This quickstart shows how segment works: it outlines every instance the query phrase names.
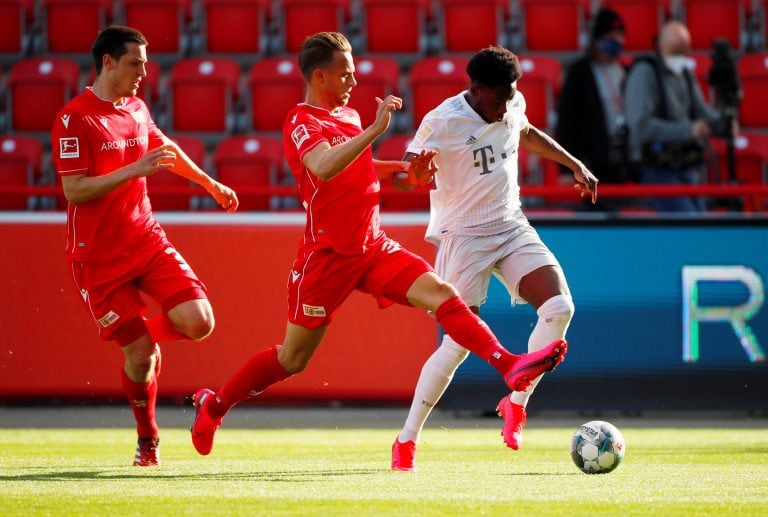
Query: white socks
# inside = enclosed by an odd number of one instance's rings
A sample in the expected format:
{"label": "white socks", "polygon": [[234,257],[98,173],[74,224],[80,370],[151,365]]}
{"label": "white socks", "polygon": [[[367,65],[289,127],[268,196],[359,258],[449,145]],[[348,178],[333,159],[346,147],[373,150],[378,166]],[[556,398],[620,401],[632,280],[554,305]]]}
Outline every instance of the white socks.
{"label": "white socks", "polygon": [[[528,347],[529,353],[540,349],[558,339],[563,339],[574,313],[574,304],[570,295],[557,295],[544,302],[537,311],[538,321],[529,338]],[[525,407],[531,394],[543,375],[539,375],[531,384],[525,392],[513,392],[510,399],[512,403]]]}
{"label": "white socks", "polygon": [[424,364],[416,386],[413,400],[404,426],[400,433],[398,438],[401,443],[412,441],[418,443],[421,431],[432,409],[439,400],[449,384],[457,368],[466,358],[469,352],[454,341],[447,333],[443,338],[442,343]]}

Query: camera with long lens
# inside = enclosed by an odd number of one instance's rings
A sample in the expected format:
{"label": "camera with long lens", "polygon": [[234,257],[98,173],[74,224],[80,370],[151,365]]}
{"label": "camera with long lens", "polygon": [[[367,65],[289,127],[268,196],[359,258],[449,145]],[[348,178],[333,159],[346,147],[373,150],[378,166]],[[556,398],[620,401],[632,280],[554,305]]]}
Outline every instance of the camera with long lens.
{"label": "camera with long lens", "polygon": [[713,42],[712,57],[712,66],[709,73],[708,80],[715,93],[715,103],[721,114],[720,118],[712,125],[713,134],[721,138],[732,139],[732,127],[738,113],[739,104],[742,96],[742,92],[736,66],[731,53],[730,43],[725,39],[717,39]]}

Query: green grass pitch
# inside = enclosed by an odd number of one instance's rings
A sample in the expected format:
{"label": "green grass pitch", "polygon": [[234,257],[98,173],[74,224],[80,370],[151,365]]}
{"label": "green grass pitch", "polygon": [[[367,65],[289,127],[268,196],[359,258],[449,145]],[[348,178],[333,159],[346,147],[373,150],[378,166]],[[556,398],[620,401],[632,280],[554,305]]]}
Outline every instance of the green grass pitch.
{"label": "green grass pitch", "polygon": [[131,467],[133,431],[126,429],[0,429],[0,515],[519,515],[523,516],[554,515],[768,515],[768,432],[764,429],[695,429],[621,428],[627,443],[626,457],[618,469],[608,475],[586,475],[577,470],[570,460],[569,445],[573,429],[544,427],[526,430],[524,450],[516,452],[506,449],[495,429],[425,429],[414,474],[389,471],[389,447],[396,433],[395,429],[340,429],[220,430],[211,456],[199,457],[192,448],[186,429],[163,429],[161,468]]}

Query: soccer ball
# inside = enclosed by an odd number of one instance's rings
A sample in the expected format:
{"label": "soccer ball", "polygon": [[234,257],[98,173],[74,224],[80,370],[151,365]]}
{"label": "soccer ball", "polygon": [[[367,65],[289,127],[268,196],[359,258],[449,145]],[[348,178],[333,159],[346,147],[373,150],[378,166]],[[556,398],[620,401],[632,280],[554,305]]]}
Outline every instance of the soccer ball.
{"label": "soccer ball", "polygon": [[584,423],[575,431],[571,443],[571,457],[576,466],[586,474],[607,473],[613,471],[622,462],[626,448],[624,439],[620,431],[610,423],[596,420]]}

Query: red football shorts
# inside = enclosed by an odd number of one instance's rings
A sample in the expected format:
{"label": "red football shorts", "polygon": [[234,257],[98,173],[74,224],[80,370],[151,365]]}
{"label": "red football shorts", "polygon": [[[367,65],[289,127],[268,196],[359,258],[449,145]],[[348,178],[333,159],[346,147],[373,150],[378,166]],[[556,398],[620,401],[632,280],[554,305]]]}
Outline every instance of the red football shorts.
{"label": "red football shorts", "polygon": [[288,320],[310,330],[329,324],[337,310],[354,289],[375,296],[381,309],[396,303],[411,306],[406,297],[407,291],[420,275],[432,271],[432,266],[421,257],[405,249],[399,243],[384,237],[379,243],[361,255],[342,255],[329,248],[302,247],[294,263],[288,279]]}
{"label": "red football shorts", "polygon": [[84,262],[71,262],[72,272],[75,285],[86,307],[97,325],[99,336],[104,340],[115,340],[122,346],[133,342],[147,332],[143,317],[148,310],[139,292],[144,292],[157,302],[165,313],[182,302],[197,299],[207,299],[206,288],[183,258],[169,243],[165,243],[153,254],[135,258],[129,263],[122,262],[118,263],[100,264]]}

